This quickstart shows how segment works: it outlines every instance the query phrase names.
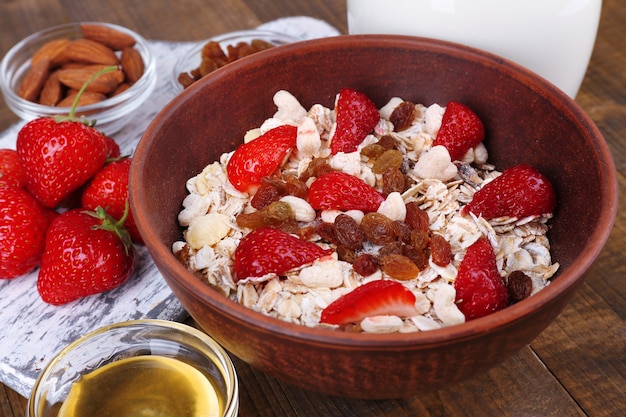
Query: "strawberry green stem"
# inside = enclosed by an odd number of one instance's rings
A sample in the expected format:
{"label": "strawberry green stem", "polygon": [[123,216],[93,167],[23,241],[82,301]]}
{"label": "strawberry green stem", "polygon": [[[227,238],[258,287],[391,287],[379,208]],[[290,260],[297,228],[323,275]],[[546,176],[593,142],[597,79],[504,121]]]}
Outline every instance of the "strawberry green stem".
{"label": "strawberry green stem", "polygon": [[[68,116],[61,116],[56,118],[57,122],[66,121],[77,121],[75,114],[80,99],[84,92],[92,82],[102,75],[106,73],[114,71],[119,69],[118,66],[109,66],[100,70],[94,74],[84,83],[74,99],[73,103],[70,109]],[[92,125],[94,124],[88,121],[87,122],[88,125]]]}

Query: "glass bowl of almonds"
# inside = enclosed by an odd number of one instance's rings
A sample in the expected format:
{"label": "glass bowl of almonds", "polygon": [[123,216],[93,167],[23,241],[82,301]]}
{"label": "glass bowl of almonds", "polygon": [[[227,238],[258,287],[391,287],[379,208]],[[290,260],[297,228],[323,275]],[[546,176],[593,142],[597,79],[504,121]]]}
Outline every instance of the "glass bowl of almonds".
{"label": "glass bowl of almonds", "polygon": [[204,76],[227,64],[249,55],[277,46],[295,42],[299,39],[288,35],[266,30],[244,30],[226,33],[192,45],[178,60],[173,69],[171,81],[175,92],[179,93]]}
{"label": "glass bowl of almonds", "polygon": [[117,66],[116,70],[105,73],[94,80],[82,95],[76,109],[76,115],[85,115],[88,119],[96,122],[99,129],[107,134],[116,133],[124,124],[124,120],[147,99],[154,89],[156,82],[156,67],[155,58],[146,40],[138,34],[126,28],[114,24],[97,22],[76,22],[51,27],[35,33],[22,40],[9,50],[0,64],[0,87],[8,107],[23,120],[31,120],[37,117],[67,115],[72,106],[77,92],[92,75],[107,66]]}

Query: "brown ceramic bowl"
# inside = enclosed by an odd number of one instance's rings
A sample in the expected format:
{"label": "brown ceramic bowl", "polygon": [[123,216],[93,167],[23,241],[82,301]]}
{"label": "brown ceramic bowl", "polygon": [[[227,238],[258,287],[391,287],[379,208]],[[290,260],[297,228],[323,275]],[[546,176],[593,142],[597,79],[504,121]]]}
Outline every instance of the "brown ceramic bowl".
{"label": "brown ceramic bowl", "polygon": [[[362,398],[395,398],[441,389],[498,364],[530,342],[555,319],[583,282],[584,275],[607,241],[617,210],[617,174],[608,148],[596,126],[572,100],[551,84],[510,62],[484,52],[444,42],[411,37],[357,35],[308,41],[274,48],[226,66],[181,93],[154,119],[137,147],[130,179],[131,201],[139,229],[161,273],[193,318],[228,351],[255,367],[292,384],[328,394]],[[279,88],[292,92],[306,108],[318,102],[331,107],[336,93],[344,86],[365,92],[381,107],[392,95],[427,104],[458,100],[471,106],[485,121],[490,159],[501,169],[523,162],[536,166],[552,180],[558,193],[559,206],[550,231],[553,259],[562,265],[552,284],[534,296],[494,314],[464,324],[433,331],[404,334],[351,334],[290,324],[270,318],[232,302],[204,284],[175,259],[170,250],[173,242],[182,238],[177,216],[186,193],[185,181],[240,143],[245,132],[276,112],[271,98]]]}

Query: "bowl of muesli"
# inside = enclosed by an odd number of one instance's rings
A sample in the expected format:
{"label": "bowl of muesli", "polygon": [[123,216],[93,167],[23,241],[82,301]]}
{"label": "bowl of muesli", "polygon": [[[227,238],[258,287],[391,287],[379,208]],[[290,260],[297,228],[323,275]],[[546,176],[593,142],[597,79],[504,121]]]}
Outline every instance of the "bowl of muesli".
{"label": "bowl of muesli", "polygon": [[608,146],[589,117],[563,92],[537,75],[496,55],[445,41],[390,35],[351,35],[283,45],[221,68],[188,87],[156,116],[138,145],[131,170],[131,206],[144,241],[168,285],[200,327],[236,356],[256,368],[289,383],[327,394],[359,398],[397,398],[445,388],[504,361],[531,341],[553,321],[575,293],[608,238],[617,210],[617,176]]}

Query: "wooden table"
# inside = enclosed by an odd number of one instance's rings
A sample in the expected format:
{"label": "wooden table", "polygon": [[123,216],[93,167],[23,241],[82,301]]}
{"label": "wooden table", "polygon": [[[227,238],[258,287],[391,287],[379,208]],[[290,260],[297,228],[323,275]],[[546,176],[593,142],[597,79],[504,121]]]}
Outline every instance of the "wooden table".
{"label": "wooden table", "polygon": [[[626,210],[623,197],[626,193],[626,87],[626,3],[622,0],[605,0],[598,37],[587,75],[576,100],[598,125],[612,149],[617,167],[622,198],[614,230],[607,245],[595,265],[588,273],[586,283],[558,319],[533,342],[504,363],[459,385],[434,393],[396,400],[366,401],[330,397],[306,391],[275,380],[234,359],[240,380],[240,416],[499,416],[611,416],[626,415],[626,296],[624,252],[626,245]],[[247,0],[189,0],[177,2],[168,0],[83,0],[79,2],[37,1],[4,1],[0,1],[0,57],[17,41],[40,29],[72,21],[107,21],[132,28],[148,39],[174,41],[200,40],[229,31],[252,28],[262,23],[285,16],[305,15],[322,19],[347,34],[346,7],[344,0],[279,0],[269,1]],[[27,400],[8,388],[0,385],[0,417],[23,416]],[[0,132],[18,120],[0,98]]]}

